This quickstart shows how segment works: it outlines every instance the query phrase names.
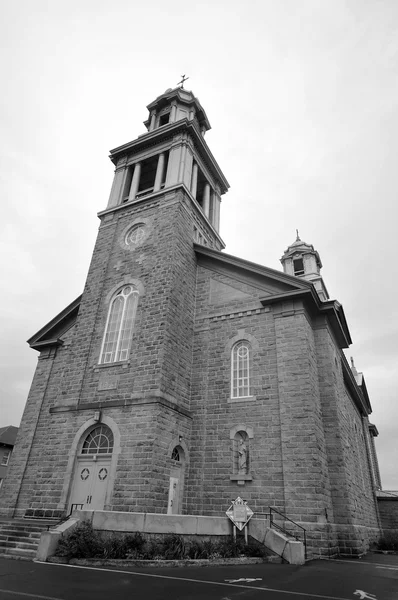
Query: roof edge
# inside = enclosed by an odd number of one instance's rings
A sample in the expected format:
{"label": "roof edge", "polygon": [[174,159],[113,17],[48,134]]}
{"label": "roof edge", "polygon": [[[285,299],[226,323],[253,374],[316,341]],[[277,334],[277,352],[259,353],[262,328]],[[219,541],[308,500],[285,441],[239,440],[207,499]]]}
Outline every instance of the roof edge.
{"label": "roof edge", "polygon": [[26,341],[33,348],[38,345],[42,345],[46,334],[50,333],[52,329],[61,323],[65,319],[70,316],[76,311],[77,312],[81,301],[82,295],[78,297],[64,309],[59,313],[49,322],[36,333]]}

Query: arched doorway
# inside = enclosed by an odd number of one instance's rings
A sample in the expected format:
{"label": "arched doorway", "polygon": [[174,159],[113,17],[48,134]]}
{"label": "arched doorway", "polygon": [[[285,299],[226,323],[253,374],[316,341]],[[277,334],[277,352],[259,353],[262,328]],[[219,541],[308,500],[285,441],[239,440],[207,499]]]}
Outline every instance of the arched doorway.
{"label": "arched doorway", "polygon": [[114,441],[112,430],[106,424],[98,424],[83,435],[79,445],[69,506],[69,511],[74,509],[89,510],[103,510],[110,477],[110,471]]}
{"label": "arched doorway", "polygon": [[170,469],[169,492],[167,514],[181,514],[182,508],[183,491],[184,483],[185,461],[185,452],[181,445],[174,446],[171,452],[170,461],[171,465]]}

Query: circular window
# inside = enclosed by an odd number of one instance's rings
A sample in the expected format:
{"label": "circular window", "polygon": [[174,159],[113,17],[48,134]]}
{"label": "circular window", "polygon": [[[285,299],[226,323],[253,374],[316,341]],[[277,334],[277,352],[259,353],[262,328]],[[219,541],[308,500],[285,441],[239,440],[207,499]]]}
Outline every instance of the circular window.
{"label": "circular window", "polygon": [[145,236],[146,232],[146,227],[142,222],[133,226],[127,233],[125,237],[125,241],[126,245],[131,246],[137,245],[142,242]]}

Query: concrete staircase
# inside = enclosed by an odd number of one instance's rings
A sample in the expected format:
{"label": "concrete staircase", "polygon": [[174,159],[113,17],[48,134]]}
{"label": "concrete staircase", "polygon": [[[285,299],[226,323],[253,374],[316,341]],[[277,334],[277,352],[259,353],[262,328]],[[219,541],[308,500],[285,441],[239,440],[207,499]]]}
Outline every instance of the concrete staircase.
{"label": "concrete staircase", "polygon": [[42,521],[19,519],[4,519],[0,521],[0,558],[13,558],[18,559],[33,560],[36,556],[37,549],[42,531],[46,531],[48,526],[54,524],[54,521]]}

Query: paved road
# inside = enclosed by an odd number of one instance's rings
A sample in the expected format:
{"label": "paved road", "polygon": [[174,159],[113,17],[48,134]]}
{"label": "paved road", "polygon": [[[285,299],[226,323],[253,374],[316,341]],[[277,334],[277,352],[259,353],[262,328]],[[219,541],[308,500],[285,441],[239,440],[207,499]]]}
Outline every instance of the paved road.
{"label": "paved road", "polygon": [[[56,565],[0,559],[0,600],[161,600],[165,599],[180,600],[200,599],[213,600],[315,600],[398,600],[398,556],[370,555],[360,560],[344,561],[313,561],[304,566],[270,564],[250,565],[245,566],[127,569],[110,570]],[[235,581],[242,579],[252,579],[252,581]]]}

